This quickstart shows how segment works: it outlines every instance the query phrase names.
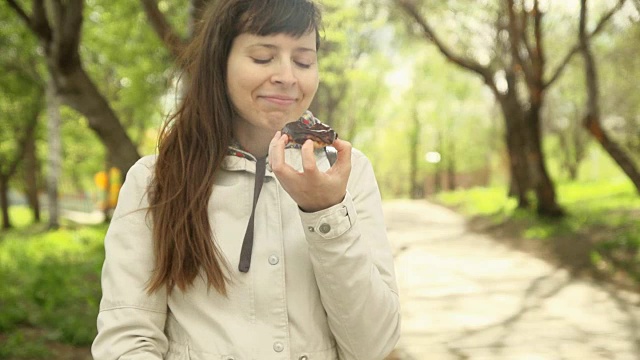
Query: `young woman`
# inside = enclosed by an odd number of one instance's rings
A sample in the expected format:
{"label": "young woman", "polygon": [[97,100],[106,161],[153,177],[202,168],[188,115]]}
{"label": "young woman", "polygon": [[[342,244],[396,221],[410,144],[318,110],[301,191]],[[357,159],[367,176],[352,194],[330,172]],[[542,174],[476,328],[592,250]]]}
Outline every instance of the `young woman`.
{"label": "young woman", "polygon": [[370,161],[343,139],[332,142],[339,155],[332,167],[325,153],[308,141],[298,147],[279,131],[292,120],[310,124],[318,122],[307,110],[318,88],[318,55],[320,17],[317,7],[309,0],[221,0],[207,12],[200,30],[185,56],[188,86],[181,106],[162,131],[157,156],[144,157],[130,169],[105,241],[106,255],[102,278],[103,295],[98,318],[98,333],[92,348],[94,359],[277,359],[322,360],[351,359],[370,360],[383,359],[394,348],[399,336],[399,303],[391,250],[386,236],[379,192]]}

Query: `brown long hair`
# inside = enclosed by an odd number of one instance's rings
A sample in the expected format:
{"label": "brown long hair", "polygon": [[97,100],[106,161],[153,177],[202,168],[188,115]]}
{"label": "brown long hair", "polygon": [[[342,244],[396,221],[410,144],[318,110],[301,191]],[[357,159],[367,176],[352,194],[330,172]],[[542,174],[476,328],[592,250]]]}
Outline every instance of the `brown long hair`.
{"label": "brown long hair", "polygon": [[147,289],[150,294],[166,285],[169,292],[177,285],[183,292],[191,285],[200,271],[204,272],[208,286],[226,295],[226,286],[229,281],[229,265],[215,242],[207,211],[216,173],[220,168],[232,136],[232,119],[236,113],[227,92],[227,62],[233,40],[241,33],[250,33],[262,36],[283,33],[298,37],[312,31],[316,31],[316,42],[319,47],[320,12],[312,0],[218,0],[214,6],[207,10],[194,37],[182,57],[182,68],[186,75],[187,83],[183,100],[178,109],[167,121],[160,132],[158,150],[153,179],[149,187],[149,200],[153,226],[154,253],[156,264]]}

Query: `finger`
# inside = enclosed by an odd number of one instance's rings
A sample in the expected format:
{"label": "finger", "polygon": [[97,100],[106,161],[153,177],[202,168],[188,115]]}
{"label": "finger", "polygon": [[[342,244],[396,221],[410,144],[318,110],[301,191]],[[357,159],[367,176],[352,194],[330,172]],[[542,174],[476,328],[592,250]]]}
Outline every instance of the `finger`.
{"label": "finger", "polygon": [[282,136],[281,131],[276,131],[276,132],[270,142],[270,148],[275,145],[276,141]]}
{"label": "finger", "polygon": [[317,170],[316,160],[314,150],[314,144],[312,140],[306,140],[302,147],[301,152],[302,160],[302,164],[305,174],[314,174]]}
{"label": "finger", "polygon": [[270,143],[268,154],[269,158],[269,162],[271,167],[274,172],[278,169],[282,168],[285,164],[284,157],[285,139],[284,141],[282,137],[286,138],[286,135],[282,135],[280,131],[277,131]]}
{"label": "finger", "polygon": [[332,145],[338,151],[337,158],[335,165],[331,169],[336,168],[336,171],[345,171],[350,172],[351,166],[351,162],[352,146],[350,142],[340,139],[336,139]]}

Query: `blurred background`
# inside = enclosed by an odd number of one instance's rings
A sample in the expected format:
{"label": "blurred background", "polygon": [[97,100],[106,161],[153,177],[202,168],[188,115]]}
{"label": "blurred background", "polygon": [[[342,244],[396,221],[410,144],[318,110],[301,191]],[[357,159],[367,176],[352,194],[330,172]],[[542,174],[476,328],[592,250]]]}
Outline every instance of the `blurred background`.
{"label": "blurred background", "polygon": [[[385,204],[402,199],[441,205],[465,217],[473,230],[510,241],[510,245],[593,279],[635,292],[640,290],[640,93],[640,1],[636,0],[322,0],[325,27],[320,51],[321,83],[311,111],[366,154],[373,163]],[[99,277],[104,255],[102,241],[126,171],[141,156],[155,153],[158,130],[177,102],[176,86],[180,70],[175,60],[202,15],[200,9],[211,0],[0,0],[0,359],[85,359],[93,337],[100,295]]]}

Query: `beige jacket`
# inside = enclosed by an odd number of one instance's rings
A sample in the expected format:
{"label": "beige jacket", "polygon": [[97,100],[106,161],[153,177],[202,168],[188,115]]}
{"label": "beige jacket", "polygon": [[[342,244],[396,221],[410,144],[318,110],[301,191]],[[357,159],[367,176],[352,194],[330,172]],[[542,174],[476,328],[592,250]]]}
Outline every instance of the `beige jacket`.
{"label": "beige jacket", "polygon": [[[237,268],[243,238],[252,208],[255,162],[247,158],[227,156],[215,184],[209,206],[210,220],[215,238],[231,265],[233,281],[225,298],[212,289],[208,292],[205,282],[199,277],[186,293],[176,288],[169,297],[163,290],[148,296],[144,290],[154,265],[151,230],[144,208],[148,204],[145,192],[149,183],[155,158],[150,156],[141,159],[129,171],[105,240],[106,257],[102,275],[102,298],[97,323],[99,331],[92,348],[94,359],[243,360],[382,360],[394,347],[400,335],[399,301],[391,251],[386,235],[379,192],[370,161],[360,152],[354,149],[347,195],[342,203],[315,213],[302,213],[268,168],[255,215],[255,232],[251,267],[248,273],[240,273]],[[286,162],[301,170],[300,149],[285,149]],[[326,170],[329,165],[324,153],[317,153],[318,167]]]}

